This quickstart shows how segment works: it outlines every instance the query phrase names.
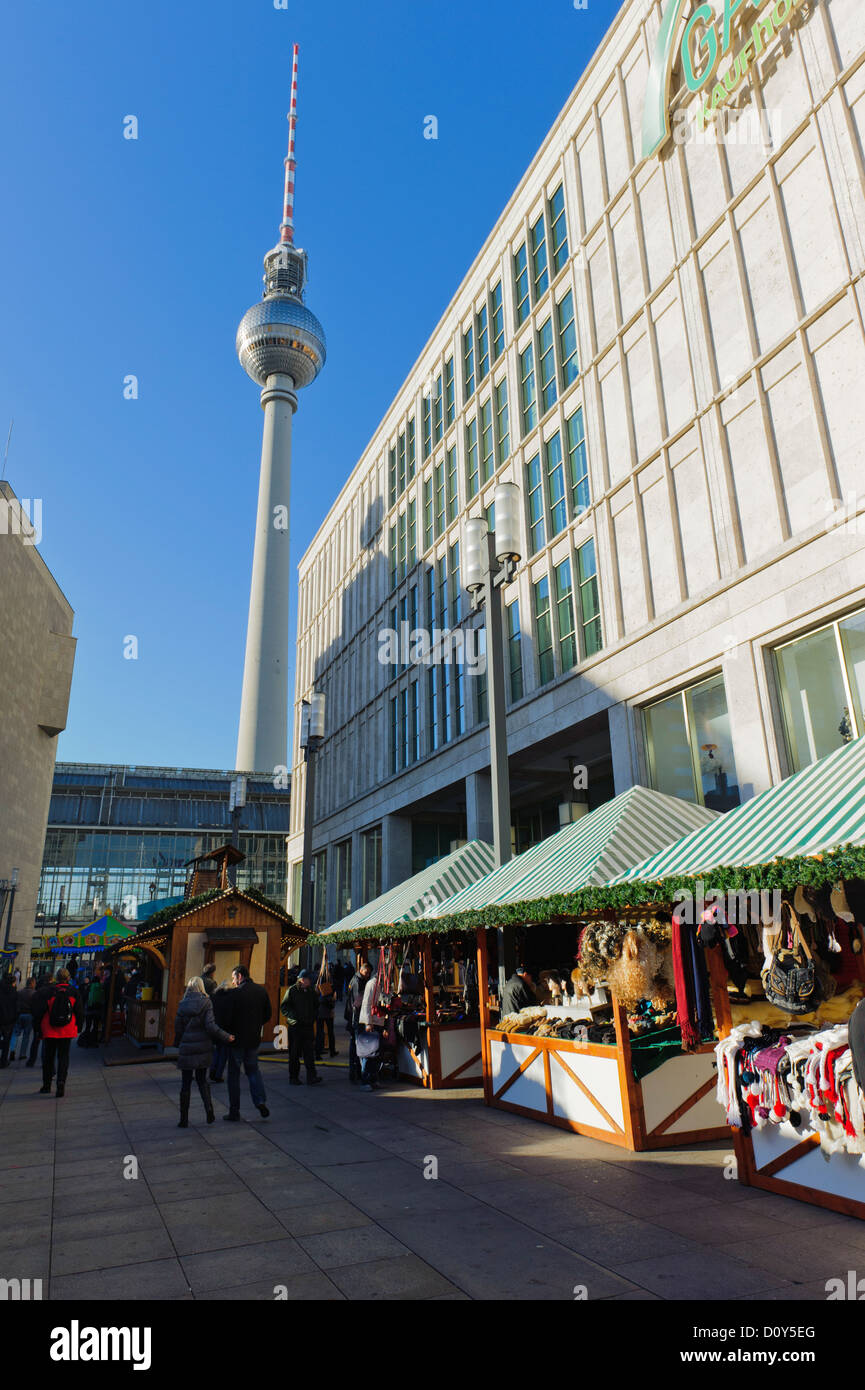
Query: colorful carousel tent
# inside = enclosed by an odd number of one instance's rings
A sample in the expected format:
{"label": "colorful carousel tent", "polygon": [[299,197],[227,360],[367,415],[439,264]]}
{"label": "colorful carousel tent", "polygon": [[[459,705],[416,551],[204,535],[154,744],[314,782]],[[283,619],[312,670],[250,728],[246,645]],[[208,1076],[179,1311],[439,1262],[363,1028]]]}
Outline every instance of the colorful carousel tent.
{"label": "colorful carousel tent", "polygon": [[135,927],[120,922],[109,913],[102,916],[84,928],[47,936],[43,941],[43,947],[55,954],[88,953],[100,950],[135,934]]}
{"label": "colorful carousel tent", "polygon": [[741,887],[770,888],[822,882],[836,877],[865,877],[865,736],[861,737],[742,805],[639,862],[609,881],[611,887],[630,883],[692,880],[705,875],[706,887],[725,887],[735,879],[742,879]]}
{"label": "colorful carousel tent", "polygon": [[574,823],[542,841],[453,896],[442,906],[431,906],[424,917],[444,919],[436,924],[455,929],[461,916],[466,927],[482,924],[478,914],[488,914],[488,925],[507,920],[542,920],[544,902],[574,893],[588,885],[602,884],[651,850],[658,850],[690,831],[700,833],[719,819],[718,812],[636,785]]}
{"label": "colorful carousel tent", "polygon": [[[384,935],[409,934],[408,924],[421,917],[428,907],[440,905],[457,893],[488,873],[495,863],[492,846],[478,840],[472,840],[350,914],[310,940],[314,944],[349,944],[355,941]],[[400,924],[404,930],[396,933],[391,929]]]}

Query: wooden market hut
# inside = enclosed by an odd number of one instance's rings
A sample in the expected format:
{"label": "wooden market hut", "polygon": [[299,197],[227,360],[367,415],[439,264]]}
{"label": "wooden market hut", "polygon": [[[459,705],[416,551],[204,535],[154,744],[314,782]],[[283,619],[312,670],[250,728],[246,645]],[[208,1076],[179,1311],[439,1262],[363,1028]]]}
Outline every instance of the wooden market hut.
{"label": "wooden market hut", "polygon": [[[226,978],[236,964],[247,965],[252,978],[266,987],[272,1004],[272,1017],[263,1034],[263,1042],[270,1042],[278,1022],[280,968],[289,953],[303,944],[308,934],[279,904],[253,889],[240,889],[230,881],[231,870],[244,859],[243,853],[228,843],[190,862],[192,870],[184,899],[159,911],[142,924],[141,930],[111,950],[115,960],[120,953],[143,951],[154,965],[159,979],[158,999],[149,1005],[150,1021],[141,1020],[141,1032],[150,1032],[150,1037],[133,1037],[134,1041],[153,1041],[165,1046],[187,980],[211,963],[216,964],[216,981]],[[114,985],[118,974],[114,969],[106,1021],[106,1041],[114,1005]]]}

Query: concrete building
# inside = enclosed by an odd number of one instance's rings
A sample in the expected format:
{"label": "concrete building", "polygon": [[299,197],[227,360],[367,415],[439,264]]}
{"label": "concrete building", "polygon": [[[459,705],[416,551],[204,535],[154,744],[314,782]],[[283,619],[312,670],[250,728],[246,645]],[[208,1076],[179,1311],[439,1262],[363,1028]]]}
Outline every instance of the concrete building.
{"label": "concrete building", "polygon": [[[228,801],[233,774],[229,771],[59,763],[55,766],[35,920],[40,933],[53,931],[61,924],[87,924],[106,912],[131,922],[145,917],[153,904],[183,896],[190,873],[189,861],[226,843],[233,833]],[[271,781],[247,778],[246,803],[241,812],[239,847],[246,857],[236,872],[238,888],[254,887],[282,904],[286,898],[285,846],[289,825],[290,788],[276,789]]]}
{"label": "concrete building", "polygon": [[[314,688],[326,692],[326,737],[319,754],[314,825],[317,923],[331,922],[466,837],[491,838],[485,677],[470,674],[470,640],[459,663],[426,664],[414,649],[382,647],[385,630],[476,627],[459,579],[462,518],[488,513],[497,481],[517,482],[523,498],[522,562],[504,597],[513,842],[519,850],[567,818],[638,782],[724,811],[865,730],[865,334],[865,9],[859,0],[747,0],[743,3],[627,0],[614,21],[300,562],[295,747],[302,699]],[[303,764],[297,761],[290,857],[300,859]]]}
{"label": "concrete building", "polygon": [[[73,611],[36,548],[41,538],[41,501],[30,499],[19,502],[8,483],[0,482],[0,886],[0,947],[5,941],[10,907],[13,911],[8,940],[17,946],[16,964],[26,967],[39,888],[40,868],[56,753],[56,736],[65,728],[76,642],[72,635]],[[17,870],[14,898],[11,892]]]}

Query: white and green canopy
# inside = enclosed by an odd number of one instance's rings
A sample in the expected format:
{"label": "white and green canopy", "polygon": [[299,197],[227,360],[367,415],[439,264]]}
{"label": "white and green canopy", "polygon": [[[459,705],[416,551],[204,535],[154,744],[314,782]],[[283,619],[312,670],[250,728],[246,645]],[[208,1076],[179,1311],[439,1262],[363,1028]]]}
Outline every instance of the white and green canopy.
{"label": "white and green canopy", "polygon": [[865,735],[715,820],[631,867],[610,882],[617,885],[635,881],[657,881],[671,877],[707,876],[717,868],[763,865],[779,859],[789,860],[827,854],[844,846],[865,847]]}
{"label": "white and green canopy", "polygon": [[426,918],[443,917],[509,904],[531,902],[579,890],[589,884],[599,886],[640,858],[673,842],[692,829],[700,831],[719,818],[715,811],[636,785],[584,817],[542,841],[459,892],[440,907],[431,907],[425,914]]}
{"label": "white and green canopy", "polygon": [[495,863],[492,846],[478,840],[472,840],[345,917],[317,935],[316,940],[322,942],[338,939],[354,940],[382,935],[387,927],[421,917],[427,909],[443,903],[452,896],[489,872]]}

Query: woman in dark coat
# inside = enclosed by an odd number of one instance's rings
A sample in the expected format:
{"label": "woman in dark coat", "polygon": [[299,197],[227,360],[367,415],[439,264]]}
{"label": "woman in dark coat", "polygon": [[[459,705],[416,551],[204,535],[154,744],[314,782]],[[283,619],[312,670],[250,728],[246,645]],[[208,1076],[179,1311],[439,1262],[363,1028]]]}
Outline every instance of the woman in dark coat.
{"label": "woman in dark coat", "polygon": [[219,1027],[215,1021],[212,1004],[199,975],[188,980],[185,994],[179,1005],[175,1021],[174,1046],[180,1050],[175,1063],[181,1071],[180,1113],[179,1127],[188,1127],[188,1120],[193,1073],[203,1102],[208,1124],[215,1121],[207,1073],[212,1060],[213,1040],[228,1044],[234,1041],[234,1037]]}

